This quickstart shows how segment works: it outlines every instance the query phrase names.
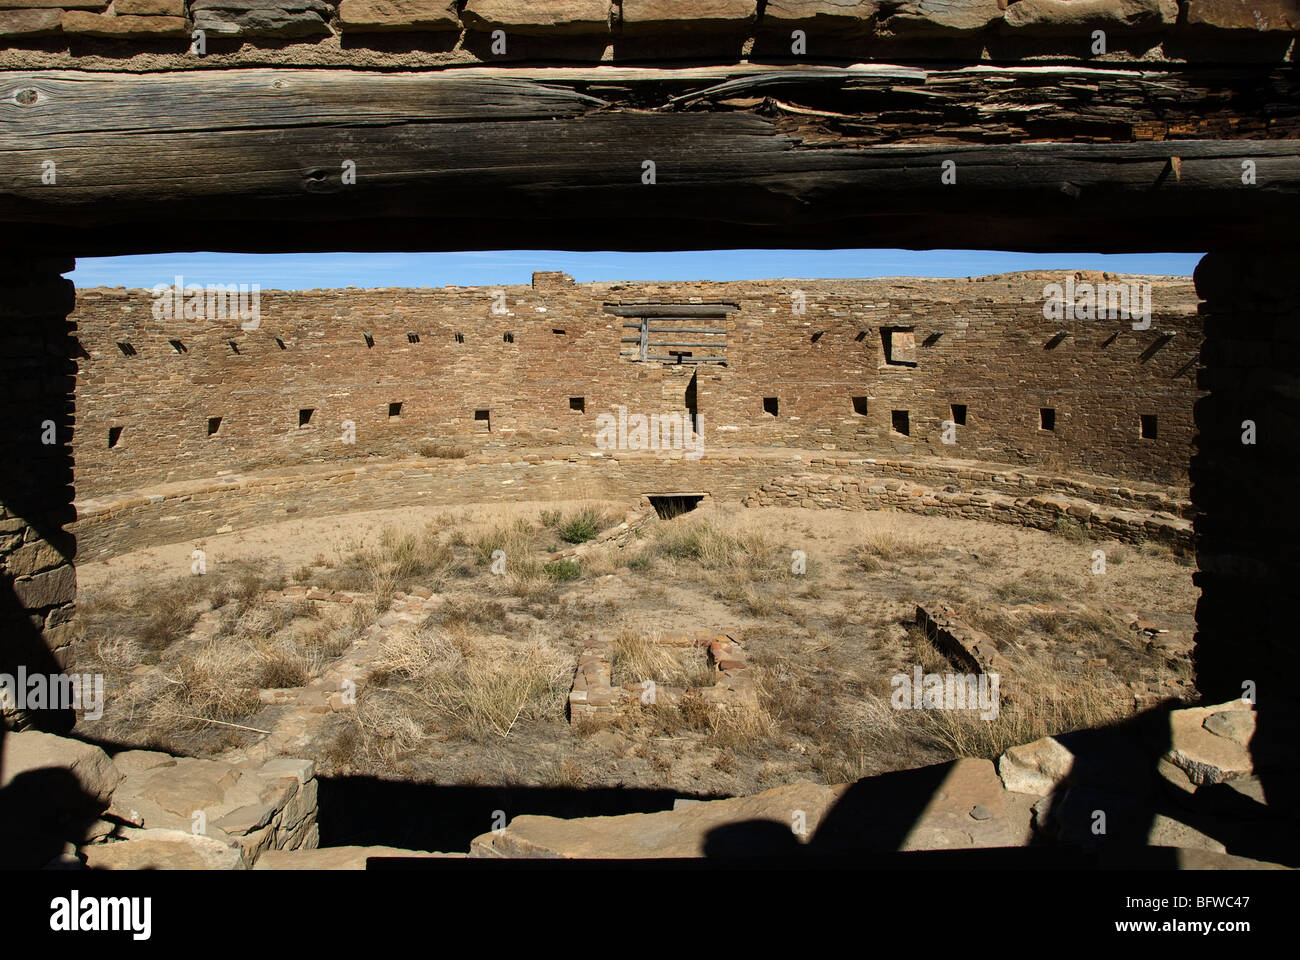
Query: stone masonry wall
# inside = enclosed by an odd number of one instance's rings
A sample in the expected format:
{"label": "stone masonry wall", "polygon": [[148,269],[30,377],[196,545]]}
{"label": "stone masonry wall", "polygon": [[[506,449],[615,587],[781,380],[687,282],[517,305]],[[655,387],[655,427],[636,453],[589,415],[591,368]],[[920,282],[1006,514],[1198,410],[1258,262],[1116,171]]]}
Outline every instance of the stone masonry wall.
{"label": "stone masonry wall", "polygon": [[73,260],[0,259],[0,319],[7,339],[0,357],[4,402],[0,407],[0,453],[6,465],[0,476],[0,673],[14,674],[20,664],[30,673],[58,672],[54,657],[67,642],[77,579],[72,563],[76,545],[67,527],[73,519],[72,465],[69,444],[72,431],[75,373],[68,315],[73,308],[74,285],[59,275],[73,269]]}
{"label": "stone masonry wall", "polygon": [[[1043,317],[1044,285],[1064,282],[1066,274],[1019,274],[960,280],[772,281],[717,283],[575,284],[563,275],[538,273],[532,286],[500,287],[508,313],[495,315],[493,288],[262,291],[258,329],[244,330],[236,319],[155,319],[150,291],[81,290],[77,310],[80,363],[75,448],[78,499],[111,499],[171,482],[420,457],[421,449],[440,444],[503,461],[510,450],[586,456],[596,450],[600,413],[699,413],[704,450],[775,448],[845,451],[882,458],[930,457],[1008,465],[1029,471],[1087,474],[1177,486],[1185,484],[1200,333],[1193,289],[1184,280],[1110,276],[1112,282],[1152,283],[1151,329],[1134,331],[1129,320],[1048,320]],[[617,304],[729,304],[728,316],[681,321],[695,329],[726,329],[726,364],[667,364],[620,357],[637,320],[606,311]],[[806,299],[805,313],[791,309],[797,292]],[[355,442],[345,442],[347,421],[355,425]],[[723,337],[685,334],[702,342]]]}
{"label": "stone masonry wall", "polygon": [[[708,57],[973,60],[1009,61],[1047,56],[1089,59],[1286,61],[1300,27],[1300,9],[1294,0],[340,0],[0,0],[0,65],[41,68],[83,66],[94,68],[167,69],[259,64],[362,66],[431,66],[460,63],[537,61],[622,62]],[[1108,38],[1105,52],[1094,50],[1094,30],[1103,30]],[[203,32],[204,51],[191,46],[195,30]],[[28,57],[3,56],[5,47]]]}
{"label": "stone masonry wall", "polygon": [[1192,505],[1174,490],[996,469],[959,461],[911,461],[820,456],[774,451],[715,451],[696,461],[650,454],[608,456],[515,454],[511,457],[474,456],[463,460],[399,461],[348,467],[314,467],[274,476],[236,477],[163,485],[132,496],[78,501],[78,560],[103,560],[138,548],[248,529],[272,522],[366,510],[584,498],[633,500],[648,494],[709,493],[714,499],[756,505],[795,505],[813,508],[882,509],[965,517],[1051,529],[1066,521],[1101,539],[1110,537],[1136,543],[1152,539],[1185,550],[1190,544]]}

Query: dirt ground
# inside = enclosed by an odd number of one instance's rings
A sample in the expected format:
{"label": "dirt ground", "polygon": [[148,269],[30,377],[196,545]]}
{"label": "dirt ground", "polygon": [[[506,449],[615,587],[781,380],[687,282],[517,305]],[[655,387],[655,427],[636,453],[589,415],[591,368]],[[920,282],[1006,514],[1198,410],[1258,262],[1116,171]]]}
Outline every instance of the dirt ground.
{"label": "dirt ground", "polygon": [[[669,521],[652,517],[611,540],[590,540],[590,533],[622,523],[634,504],[576,501],[371,512],[284,523],[146,550],[79,568],[79,629],[74,668],[106,673],[108,707],[86,736],[201,756],[247,756],[291,711],[258,691],[316,686],[340,662],[356,673],[356,706],[311,714],[304,753],[316,759],[323,775],[365,775],[442,784],[666,788],[685,796],[744,794],[804,778],[831,783],[964,755],[994,755],[1012,744],[1131,713],[1135,691],[1158,698],[1190,693],[1188,659],[1196,598],[1191,560],[1154,547],[1139,548],[978,521],[909,515],[710,504]],[[565,704],[584,639],[597,632],[629,640],[700,630],[739,635],[757,680],[761,710],[743,719],[667,708],[637,710],[611,724],[569,723]],[[897,710],[891,704],[892,678],[913,671],[955,672],[913,625],[917,602],[943,600],[998,643],[1012,668],[1001,684],[1007,704],[992,723],[968,711]],[[305,600],[302,587],[348,595],[347,603]],[[207,573],[192,574],[194,550],[203,550]],[[1094,573],[1097,549],[1106,553],[1106,573]],[[574,559],[553,559],[583,541]],[[498,549],[508,572],[492,572]]]}

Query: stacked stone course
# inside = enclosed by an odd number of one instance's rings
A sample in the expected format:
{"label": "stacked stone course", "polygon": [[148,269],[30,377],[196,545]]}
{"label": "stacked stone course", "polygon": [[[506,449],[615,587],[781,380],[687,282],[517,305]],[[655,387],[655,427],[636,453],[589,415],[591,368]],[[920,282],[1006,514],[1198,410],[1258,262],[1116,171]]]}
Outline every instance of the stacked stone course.
{"label": "stacked stone course", "polygon": [[375,54],[402,62],[382,41],[393,34],[410,34],[413,49],[438,63],[556,58],[589,62],[694,56],[791,55],[801,30],[805,55],[863,60],[880,57],[985,58],[1019,59],[1047,55],[1089,57],[1092,30],[1104,30],[1122,57],[1138,53],[1156,59],[1214,60],[1227,49],[1246,50],[1251,59],[1285,60],[1290,41],[1300,30],[1300,10],[1293,0],[805,0],[401,0],[29,0],[0,0],[0,46],[33,45],[62,52],[73,62],[82,52],[67,43],[87,38],[112,40],[121,48],[105,50],[113,58],[151,47],[169,51],[170,65],[193,68],[203,58],[185,54],[193,29],[248,45],[225,55],[229,62],[258,62],[258,46],[295,42],[303,47],[290,62],[314,63],[314,47],[332,62],[374,64]]}

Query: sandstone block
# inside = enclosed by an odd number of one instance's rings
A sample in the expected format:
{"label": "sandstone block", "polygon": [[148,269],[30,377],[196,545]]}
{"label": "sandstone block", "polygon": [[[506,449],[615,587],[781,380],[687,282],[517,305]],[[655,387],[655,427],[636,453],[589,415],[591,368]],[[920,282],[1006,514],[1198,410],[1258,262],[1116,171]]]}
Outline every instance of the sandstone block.
{"label": "sandstone block", "polygon": [[117,753],[113,757],[113,763],[124,776],[128,777],[163,766],[174,766],[177,759],[163,752],[144,750],[129,750]]}
{"label": "sandstone block", "polygon": [[1025,30],[1037,35],[1060,36],[1098,28],[1130,32],[1139,32],[1162,29],[1175,23],[1178,13],[1176,0],[1017,0],[1008,6],[1004,16],[1005,25],[1014,31]]}
{"label": "sandstone block", "polygon": [[1074,754],[1054,738],[1046,737],[1028,744],[1012,747],[998,759],[998,773],[1007,790],[1014,792],[1042,796],[1049,794],[1067,777],[1074,761]]}
{"label": "sandstone block", "polygon": [[127,15],[186,17],[185,0],[113,0],[113,10],[118,16]]}
{"label": "sandstone block", "polygon": [[656,813],[569,820],[546,816],[525,815],[514,818],[502,832],[482,834],[472,842],[470,857],[600,859],[604,858],[703,857],[711,833],[720,827],[754,821],[771,821],[775,832],[785,831],[791,844],[797,841],[790,829],[793,811],[803,811],[809,836],[814,834],[821,817],[833,804],[837,795],[836,789],[804,781],[751,796],[701,803],[681,809]]}
{"label": "sandstone block", "polygon": [[0,10],[17,9],[73,9],[102,10],[108,6],[109,0],[0,0]]}
{"label": "sandstone block", "polygon": [[1195,784],[1216,783],[1253,773],[1253,765],[1250,753],[1244,745],[1234,739],[1216,734],[1204,725],[1214,714],[1226,709],[1236,709],[1231,703],[1220,707],[1199,707],[1173,711],[1169,716],[1169,748],[1165,755],[1166,759],[1184,771],[1190,781]]}
{"label": "sandstone block", "polygon": [[341,26],[345,32],[431,31],[460,31],[461,24],[456,12],[456,0],[343,0],[337,9]]}
{"label": "sandstone block", "polygon": [[442,857],[463,857],[464,854],[453,853],[449,854],[410,850],[381,846],[341,846],[287,851],[271,850],[262,854],[258,859],[254,869],[259,870],[365,870],[367,857],[414,857],[419,858]]}
{"label": "sandstone block", "polygon": [[625,32],[634,34],[655,33],[694,33],[735,31],[749,28],[755,20],[757,5],[753,0],[701,0],[688,4],[666,0],[622,0],[622,21]]}
{"label": "sandstone block", "polygon": [[82,849],[89,869],[146,870],[240,870],[249,868],[240,848],[229,846],[217,840],[179,830],[147,829],[124,831],[124,840],[92,845]]}
{"label": "sandstone block", "polygon": [[320,0],[192,0],[191,5],[196,27],[220,35],[254,38],[273,38],[294,39],[326,36],[330,33],[327,23],[333,12],[331,7]]}
{"label": "sandstone block", "polygon": [[42,36],[59,32],[62,13],[62,9],[20,9],[18,10],[0,10],[0,37]]}
{"label": "sandstone block", "polygon": [[889,16],[881,20],[881,32],[899,36],[942,36],[959,35],[981,30],[1002,19],[1003,11],[998,0],[909,0],[900,5],[889,7]]}
{"label": "sandstone block", "polygon": [[1300,32],[1300,4],[1293,0],[1185,0],[1187,26],[1204,27],[1225,30],[1263,32]]}
{"label": "sandstone block", "polygon": [[606,0],[497,0],[468,0],[463,12],[466,27],[473,30],[503,29],[510,33],[544,35],[548,36],[606,34],[610,28],[611,4]]}
{"label": "sandstone block", "polygon": [[74,568],[68,564],[48,571],[38,573],[28,578],[18,579],[13,582],[14,593],[21,605],[29,611],[71,602],[75,599],[76,581]]}
{"label": "sandstone block", "polygon": [[24,779],[17,785],[25,792],[29,784],[42,803],[65,808],[102,807],[107,805],[114,790],[124,777],[105,752],[97,746],[43,732],[25,731],[6,734],[0,756],[0,790],[8,791],[19,776]]}
{"label": "sandstone block", "polygon": [[839,31],[864,32],[881,6],[873,0],[768,0],[762,22],[762,26],[782,30],[795,27],[814,29],[834,29]]}
{"label": "sandstone block", "polygon": [[60,24],[64,33],[107,38],[160,39],[189,38],[190,34],[189,22],[183,18],[156,16],[118,16],[112,17],[80,11],[71,10],[64,13]]}
{"label": "sandstone block", "polygon": [[7,558],[6,565],[10,573],[16,577],[27,576],[59,565],[67,562],[61,552],[51,544],[43,540],[38,540],[27,544],[16,550]]}

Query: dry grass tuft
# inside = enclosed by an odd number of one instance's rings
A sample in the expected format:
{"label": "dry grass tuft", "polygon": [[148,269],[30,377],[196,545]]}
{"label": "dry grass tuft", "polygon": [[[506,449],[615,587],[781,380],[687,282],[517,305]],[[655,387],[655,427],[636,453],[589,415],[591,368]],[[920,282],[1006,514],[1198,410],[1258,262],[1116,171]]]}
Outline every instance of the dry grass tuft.
{"label": "dry grass tuft", "polygon": [[513,641],[504,637],[479,633],[468,627],[446,630],[427,624],[415,630],[395,631],[386,638],[375,661],[376,668],[406,683],[398,687],[407,715],[414,719],[438,719],[450,732],[478,740],[509,736],[516,724],[544,717],[560,717],[572,676],[573,660],[542,640]]}

